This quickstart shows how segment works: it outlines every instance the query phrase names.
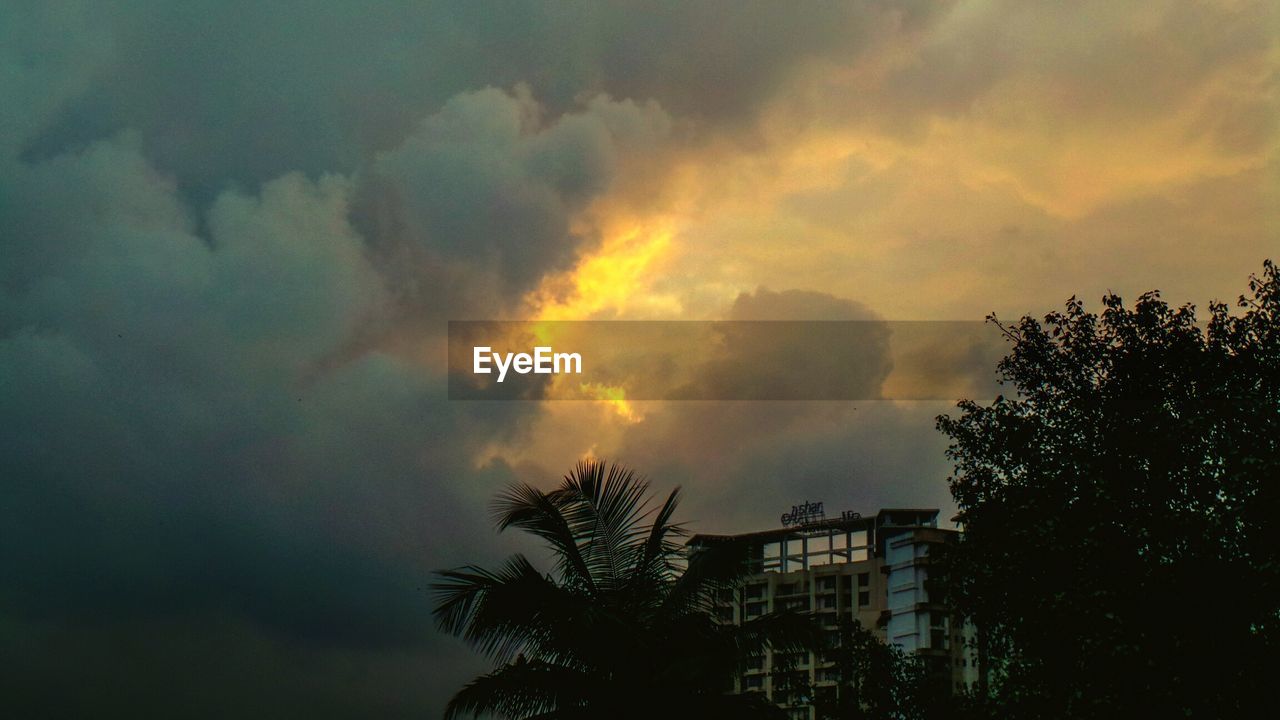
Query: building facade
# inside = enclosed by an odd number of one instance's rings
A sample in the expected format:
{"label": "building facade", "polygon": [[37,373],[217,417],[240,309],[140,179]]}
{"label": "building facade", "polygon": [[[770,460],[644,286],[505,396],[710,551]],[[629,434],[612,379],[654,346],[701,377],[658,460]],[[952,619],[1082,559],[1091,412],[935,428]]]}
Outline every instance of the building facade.
{"label": "building facade", "polygon": [[[955,691],[977,680],[977,662],[965,639],[965,628],[959,627],[945,607],[931,601],[927,588],[930,549],[946,541],[955,531],[937,528],[937,509],[886,509],[867,517],[847,512],[827,520],[820,504],[804,503],[782,517],[783,528],[734,536],[696,535],[688,541],[691,551],[718,542],[733,541],[746,543],[751,573],[738,589],[723,593],[715,608],[720,622],[740,624],[774,611],[812,612],[834,640],[842,621],[855,620],[882,640],[920,657],[936,681]],[[823,693],[839,693],[840,673],[834,658],[821,652],[786,657],[771,652],[749,659],[744,672],[735,679],[735,692],[763,692],[796,720],[815,720],[814,698]]]}

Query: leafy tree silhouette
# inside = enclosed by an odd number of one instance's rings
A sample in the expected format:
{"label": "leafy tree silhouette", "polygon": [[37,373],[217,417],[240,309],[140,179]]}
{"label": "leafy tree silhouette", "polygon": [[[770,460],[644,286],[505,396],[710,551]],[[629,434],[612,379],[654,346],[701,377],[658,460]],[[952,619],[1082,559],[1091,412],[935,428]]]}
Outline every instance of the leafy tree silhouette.
{"label": "leafy tree silhouette", "polygon": [[887,644],[856,620],[842,619],[837,628],[828,638],[828,646],[823,652],[823,658],[831,662],[837,680],[835,686],[814,688],[813,697],[817,720],[922,720],[936,716],[947,699],[945,690],[937,687],[918,658],[907,655],[901,648]]}
{"label": "leafy tree silhouette", "polygon": [[1270,717],[1272,685],[1280,665],[1280,534],[1280,278],[1269,260],[1233,312],[1222,302],[1210,305],[1208,324],[1197,324],[1194,306],[1171,308],[1154,292],[1141,296],[1132,310],[1109,294],[1100,315],[1089,313],[1075,298],[1040,322],[1026,316],[1010,327],[995,321],[1012,343],[1012,352],[999,364],[999,376],[1017,392],[985,406],[964,400],[958,417],[939,416],[938,428],[952,439],[949,454],[956,467],[950,482],[965,533],[940,557],[938,588],[978,626],[990,676],[975,700],[996,716],[1014,718],[1190,717]]}
{"label": "leafy tree silhouette", "polygon": [[496,571],[469,566],[437,574],[435,615],[440,629],[463,638],[494,661],[497,668],[462,687],[447,706],[445,718],[486,714],[509,718],[567,719],[586,718],[780,718],[784,715],[760,694],[731,695],[733,676],[743,670],[748,657],[770,648],[786,653],[812,649],[820,638],[810,616],[775,612],[733,627],[716,622],[713,611],[715,593],[734,587],[747,567],[744,546],[728,541],[685,558],[681,527],[671,521],[679,501],[678,488],[657,508],[650,506],[648,485],[625,467],[584,460],[553,490],[548,493],[521,483],[498,497],[495,513],[499,529],[518,528],[538,537],[555,553],[555,573],[541,573],[525,556],[515,555]]}

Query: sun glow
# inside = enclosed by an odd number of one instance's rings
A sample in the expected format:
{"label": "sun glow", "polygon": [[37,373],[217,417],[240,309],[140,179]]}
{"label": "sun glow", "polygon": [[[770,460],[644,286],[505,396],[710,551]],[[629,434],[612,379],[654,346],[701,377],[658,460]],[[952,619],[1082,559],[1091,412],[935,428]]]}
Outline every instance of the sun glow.
{"label": "sun glow", "polygon": [[[604,232],[606,238],[597,250],[581,258],[575,269],[547,279],[527,299],[531,317],[541,321],[534,330],[540,341],[547,342],[559,333],[554,321],[565,321],[630,317],[673,317],[682,314],[681,303],[674,297],[653,292],[651,279],[660,275],[660,264],[668,258],[673,242],[674,230],[671,221],[661,219],[615,223]],[[627,424],[640,422],[645,418],[626,397],[626,387],[582,384],[577,386],[555,383],[550,390],[552,397],[559,394],[590,398],[609,406],[615,415]]]}
{"label": "sun glow", "polygon": [[648,281],[655,275],[653,267],[666,257],[672,245],[673,231],[668,222],[636,223],[608,237],[596,252],[584,257],[573,270],[545,281],[530,297],[529,302],[535,318],[542,320],[583,320],[603,317],[612,318],[635,312],[645,315],[671,315],[680,313],[680,305],[673,297],[652,294]]}
{"label": "sun glow", "polygon": [[579,389],[583,394],[607,403],[617,416],[629,423],[638,423],[644,421],[644,414],[638,411],[634,404],[627,400],[625,388],[618,386],[607,386],[600,384],[592,384],[584,383],[579,385]]}

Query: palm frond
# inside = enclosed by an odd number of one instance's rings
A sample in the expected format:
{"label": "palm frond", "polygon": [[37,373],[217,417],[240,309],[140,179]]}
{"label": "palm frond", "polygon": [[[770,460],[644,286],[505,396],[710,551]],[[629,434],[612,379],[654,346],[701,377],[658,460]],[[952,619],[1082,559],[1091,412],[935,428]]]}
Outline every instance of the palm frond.
{"label": "palm frond", "polygon": [[664,503],[654,515],[649,525],[648,537],[640,547],[631,572],[631,580],[634,590],[646,586],[665,582],[673,569],[670,559],[680,552],[681,547],[669,539],[684,534],[683,528],[671,521],[681,496],[681,488],[676,488],[669,495]]}
{"label": "palm frond", "polygon": [[565,627],[581,621],[581,615],[591,608],[589,600],[557,585],[533,567],[524,556],[512,556],[497,572],[471,566],[437,573],[440,579],[431,587],[437,600],[433,612],[441,630],[462,638],[498,662],[506,662],[518,652],[569,662],[573,660],[573,648],[557,646],[557,641],[565,636]]}
{"label": "palm frond", "polygon": [[578,539],[587,565],[597,586],[606,591],[615,590],[622,586],[637,544],[646,532],[639,524],[645,513],[648,484],[631,470],[615,464],[607,465],[599,460],[580,461],[551,496],[561,510],[574,536]]}
{"label": "palm frond", "polygon": [[521,482],[499,495],[495,505],[495,514],[499,531],[515,526],[547,541],[556,553],[560,571],[568,582],[580,584],[590,590],[595,590],[595,580],[579,545],[579,537],[571,527],[562,510],[563,503],[554,492],[549,494]]}

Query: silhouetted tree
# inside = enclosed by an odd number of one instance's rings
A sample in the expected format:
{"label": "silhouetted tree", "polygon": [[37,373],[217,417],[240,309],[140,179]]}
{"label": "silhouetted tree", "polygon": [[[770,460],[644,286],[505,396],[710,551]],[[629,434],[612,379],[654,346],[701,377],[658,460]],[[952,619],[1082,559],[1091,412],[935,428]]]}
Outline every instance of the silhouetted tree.
{"label": "silhouetted tree", "polygon": [[818,638],[810,617],[792,614],[769,614],[735,627],[718,623],[713,613],[715,593],[733,588],[746,568],[744,546],[724,542],[686,559],[683,546],[675,540],[685,533],[672,520],[680,495],[677,489],[656,509],[648,504],[648,486],[627,469],[592,461],[579,463],[558,488],[548,493],[522,483],[500,496],[496,509],[499,530],[514,527],[538,536],[554,552],[557,562],[553,575],[538,570],[524,556],[516,555],[495,571],[469,567],[439,573],[435,614],[440,628],[463,638],[498,664],[495,670],[472,681],[455,695],[447,707],[446,718],[487,714],[510,718],[778,718],[782,713],[757,693],[736,696],[728,693],[749,655],[771,648],[787,653],[810,649]]}
{"label": "silhouetted tree", "polygon": [[842,619],[836,631],[829,638],[822,658],[833,663],[831,667],[838,679],[836,686],[815,688],[814,704],[818,720],[922,720],[937,716],[936,710],[946,701],[945,692],[933,686],[923,665],[918,658],[908,655],[898,647],[887,644],[855,620]]}
{"label": "silhouetted tree", "polygon": [[1272,703],[1280,624],[1280,284],[1275,265],[1267,261],[1233,314],[1224,303],[1211,303],[1207,325],[1197,324],[1194,307],[1171,308],[1154,292],[1142,296],[1132,310],[1108,294],[1101,315],[1089,314],[1075,298],[1040,323],[1028,317],[1002,329],[1012,342],[1012,351],[999,365],[1000,376],[1017,391],[986,406],[962,401],[960,417],[940,416],[937,427],[953,440],[948,453],[957,466],[950,485],[966,532],[941,559],[951,603],[968,615],[982,632],[992,677],[978,701],[1000,717],[1252,717]]}

